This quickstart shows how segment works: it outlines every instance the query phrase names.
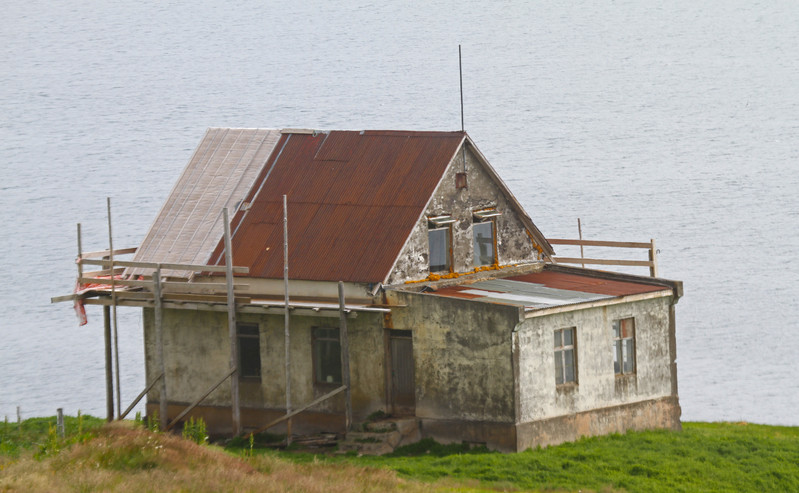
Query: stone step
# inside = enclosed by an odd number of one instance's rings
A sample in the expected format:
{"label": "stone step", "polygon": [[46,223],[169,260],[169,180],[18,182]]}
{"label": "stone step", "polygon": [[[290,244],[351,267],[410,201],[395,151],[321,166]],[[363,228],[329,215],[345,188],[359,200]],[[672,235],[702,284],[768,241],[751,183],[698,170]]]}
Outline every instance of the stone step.
{"label": "stone step", "polygon": [[380,455],[393,452],[397,447],[413,443],[421,439],[421,434],[418,420],[414,418],[388,418],[382,420],[366,423],[360,427],[367,431],[353,431],[348,433],[345,440],[339,443],[339,452],[356,451],[361,454]]}

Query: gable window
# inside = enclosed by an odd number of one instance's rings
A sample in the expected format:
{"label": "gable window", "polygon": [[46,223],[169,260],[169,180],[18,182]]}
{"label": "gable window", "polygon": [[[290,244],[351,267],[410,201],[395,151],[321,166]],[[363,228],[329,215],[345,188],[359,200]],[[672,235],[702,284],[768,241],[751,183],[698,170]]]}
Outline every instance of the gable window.
{"label": "gable window", "polygon": [[319,384],[340,384],[342,381],[341,358],[341,349],[339,339],[339,328],[315,327],[312,330],[312,335],[314,375],[314,383]]}
{"label": "gable window", "polygon": [[614,320],[612,329],[613,333],[613,350],[614,370],[616,375],[630,374],[635,372],[635,327],[634,318],[624,318],[626,319]]}
{"label": "gable window", "polygon": [[575,327],[558,329],[554,333],[554,351],[556,384],[559,385],[570,383],[576,383],[576,365],[575,342]]}
{"label": "gable window", "polygon": [[495,209],[486,209],[473,212],[473,226],[474,266],[477,267],[489,265],[493,265],[497,262],[496,257],[495,224],[494,218],[502,214]]}
{"label": "gable window", "polygon": [[239,377],[245,379],[261,379],[261,368],[260,345],[259,326],[256,324],[237,323],[238,367]]}
{"label": "gable window", "polygon": [[451,224],[456,221],[447,215],[428,217],[429,262],[429,268],[430,272],[451,271]]}
{"label": "gable window", "polygon": [[473,224],[474,250],[474,267],[489,265],[495,264],[494,245],[494,222],[490,220]]}

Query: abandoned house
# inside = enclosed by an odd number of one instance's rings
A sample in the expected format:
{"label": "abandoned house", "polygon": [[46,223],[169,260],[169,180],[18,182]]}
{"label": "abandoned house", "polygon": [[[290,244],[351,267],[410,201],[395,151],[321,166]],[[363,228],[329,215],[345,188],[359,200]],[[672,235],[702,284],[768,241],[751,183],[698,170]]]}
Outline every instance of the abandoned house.
{"label": "abandoned house", "polygon": [[[82,291],[70,297],[79,303],[143,307],[147,412],[171,424],[191,416],[204,418],[212,434],[238,433],[276,423],[270,431],[286,433],[342,432],[376,412],[413,419],[415,438],[482,443],[495,450],[514,451],[628,429],[680,428],[675,346],[675,306],[683,291],[681,282],[561,265],[548,241],[465,132],[325,131],[209,128],[138,249],[103,252],[105,261],[82,256],[79,265],[103,265],[106,270],[80,274]],[[131,261],[119,261],[119,254],[135,252]]]}

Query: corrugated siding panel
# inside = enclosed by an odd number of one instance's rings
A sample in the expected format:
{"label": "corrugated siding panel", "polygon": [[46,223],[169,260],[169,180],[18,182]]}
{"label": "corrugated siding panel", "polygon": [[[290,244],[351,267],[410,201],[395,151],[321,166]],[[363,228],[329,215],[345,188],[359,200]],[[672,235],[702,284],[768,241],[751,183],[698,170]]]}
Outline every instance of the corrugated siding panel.
{"label": "corrugated siding panel", "polygon": [[668,287],[619,281],[547,271],[507,278],[511,280],[540,284],[550,288],[616,296],[620,296],[668,290]]}
{"label": "corrugated siding panel", "polygon": [[[283,135],[270,162],[266,165],[253,186],[252,209],[234,217],[233,255],[235,264],[249,266],[252,277],[281,278],[283,273],[282,194],[288,196],[289,266],[291,279],[366,282],[379,282],[385,278],[464,136],[462,132],[362,132],[334,131],[329,133]],[[210,264],[223,264],[223,246],[220,240],[210,260]]]}
{"label": "corrugated siding panel", "polygon": [[467,284],[444,287],[430,294],[440,296],[469,299],[484,302],[497,304],[523,306],[527,308],[541,308],[581,303],[622,296],[661,291],[671,289],[666,287],[596,278],[587,276],[544,271],[542,272],[504,278],[479,281]]}
{"label": "corrugated siding panel", "polygon": [[[249,191],[258,174],[280,138],[280,131],[263,129],[213,129],[208,130],[175,186],[134,258],[137,261],[204,264],[223,235],[222,209],[227,206],[231,212]],[[163,273],[168,276],[185,277],[190,273],[172,271]],[[136,270],[130,269],[129,274],[139,274]]]}

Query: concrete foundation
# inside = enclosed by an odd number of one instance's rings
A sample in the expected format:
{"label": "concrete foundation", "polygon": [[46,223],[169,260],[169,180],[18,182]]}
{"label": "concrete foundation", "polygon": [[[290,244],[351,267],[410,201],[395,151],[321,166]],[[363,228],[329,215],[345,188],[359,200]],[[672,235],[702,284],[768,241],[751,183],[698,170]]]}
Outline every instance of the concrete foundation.
{"label": "concrete foundation", "polygon": [[554,445],[586,437],[651,429],[660,429],[681,430],[680,416],[681,410],[677,397],[665,397],[660,399],[651,400],[599,409],[527,423],[519,424],[516,429],[516,451],[522,451],[532,447]]}

